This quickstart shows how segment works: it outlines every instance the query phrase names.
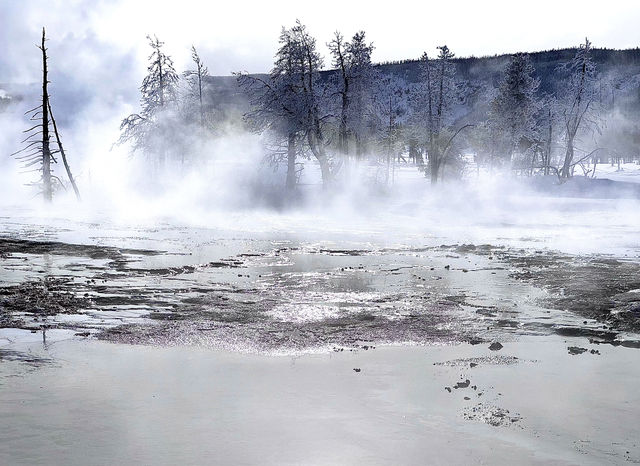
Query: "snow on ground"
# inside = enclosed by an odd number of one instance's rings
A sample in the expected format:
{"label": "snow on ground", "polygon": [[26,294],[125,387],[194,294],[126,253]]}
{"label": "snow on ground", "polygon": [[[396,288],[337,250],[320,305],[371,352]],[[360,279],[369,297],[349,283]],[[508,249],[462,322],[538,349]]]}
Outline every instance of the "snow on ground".
{"label": "snow on ground", "polygon": [[604,178],[616,181],[622,181],[627,182],[640,183],[640,163],[629,163],[621,164],[619,169],[617,164],[612,165],[608,163],[606,164],[597,164],[595,178]]}

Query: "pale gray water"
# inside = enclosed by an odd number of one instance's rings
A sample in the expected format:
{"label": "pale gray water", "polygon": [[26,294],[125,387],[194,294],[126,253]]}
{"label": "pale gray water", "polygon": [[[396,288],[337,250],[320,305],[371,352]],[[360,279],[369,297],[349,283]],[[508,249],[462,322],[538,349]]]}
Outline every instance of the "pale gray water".
{"label": "pale gray water", "polygon": [[[192,348],[143,347],[71,340],[51,344],[46,351],[57,363],[12,377],[0,377],[0,464],[505,464],[628,464],[640,461],[640,351],[597,345],[602,354],[568,355],[567,345],[584,344],[585,339],[526,337],[494,353],[483,346],[380,347],[374,350],[288,357],[251,355]],[[469,378],[469,388],[444,390]],[[519,357],[514,364],[499,363],[501,358]],[[479,364],[471,369],[467,357]]]}
{"label": "pale gray water", "polygon": [[[44,217],[23,211],[1,219],[0,284],[3,311],[0,332],[0,420],[0,464],[212,464],[482,464],[616,464],[639,461],[639,361],[636,307],[640,299],[634,223],[603,203],[562,201],[564,208],[547,212],[554,219],[566,214],[568,223],[552,224],[551,219],[520,217],[504,223],[445,222],[423,231],[424,219],[413,226],[403,214],[353,219],[352,223],[304,215],[255,213],[224,220],[225,229],[158,223],[154,225]],[[588,218],[574,210],[585,207],[605,219],[591,230]],[[562,234],[583,235],[584,243],[563,249]],[[489,344],[498,340],[505,348],[490,352]],[[569,346],[587,350],[570,356]],[[469,388],[452,388],[469,378]],[[615,312],[601,313],[604,303]]]}

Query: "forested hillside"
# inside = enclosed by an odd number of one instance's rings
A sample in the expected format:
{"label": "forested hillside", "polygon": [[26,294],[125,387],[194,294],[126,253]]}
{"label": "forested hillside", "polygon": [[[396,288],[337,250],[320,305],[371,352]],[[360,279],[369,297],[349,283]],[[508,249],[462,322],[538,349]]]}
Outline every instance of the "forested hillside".
{"label": "forested hillside", "polygon": [[[262,161],[282,174],[282,185],[293,193],[310,160],[325,187],[354,177],[354,166],[377,166],[376,184],[392,185],[396,165],[415,166],[433,185],[443,180],[462,178],[471,173],[510,173],[520,176],[554,176],[561,182],[576,175],[593,177],[598,164],[640,161],[640,49],[616,50],[594,48],[588,39],[575,48],[482,57],[459,57],[445,45],[437,47],[438,55],[378,64],[371,60],[376,47],[361,30],[348,39],[338,32],[327,44],[330,56],[324,57],[304,25],[298,21],[291,29],[283,28],[272,69],[262,74],[232,73],[228,76],[211,76],[196,49],[192,48],[192,67],[177,71],[161,40],[148,36],[151,52],[146,76],[140,87],[140,109],[121,120],[119,144],[147,159],[151,176],[176,166],[194,168],[211,161],[210,142],[231,136],[258,135],[262,143]],[[31,103],[38,87],[1,85],[0,108]],[[58,116],[63,125],[74,117],[63,109]],[[47,159],[37,150],[27,161]],[[42,129],[52,122],[41,122]]]}

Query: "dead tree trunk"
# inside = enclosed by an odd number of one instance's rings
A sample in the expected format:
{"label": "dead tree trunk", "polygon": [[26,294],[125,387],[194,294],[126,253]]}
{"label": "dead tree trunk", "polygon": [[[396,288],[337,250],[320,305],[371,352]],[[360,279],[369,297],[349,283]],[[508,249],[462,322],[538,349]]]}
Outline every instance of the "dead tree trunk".
{"label": "dead tree trunk", "polygon": [[42,52],[43,73],[42,90],[42,171],[43,193],[45,201],[50,202],[52,199],[52,187],[51,164],[51,155],[49,143],[49,113],[48,102],[49,98],[48,94],[47,59],[45,44],[45,29],[43,26],[42,35],[42,40],[40,48]]}
{"label": "dead tree trunk", "polygon": [[205,118],[203,102],[202,76],[202,66],[199,62],[198,67],[198,84],[199,100],[200,120],[201,128],[204,129],[205,125]]}
{"label": "dead tree trunk", "polygon": [[70,169],[58,130],[57,125],[52,112],[50,103],[51,102],[47,101],[47,107],[51,120],[53,127],[56,140],[61,157],[68,177],[78,201],[82,200],[81,199],[79,191],[77,185]]}

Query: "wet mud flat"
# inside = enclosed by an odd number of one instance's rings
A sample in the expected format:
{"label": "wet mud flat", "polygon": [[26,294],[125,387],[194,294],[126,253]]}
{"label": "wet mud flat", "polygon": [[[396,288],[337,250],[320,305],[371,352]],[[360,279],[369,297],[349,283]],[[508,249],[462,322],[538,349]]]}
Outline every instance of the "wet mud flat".
{"label": "wet mud flat", "polygon": [[17,328],[46,333],[50,329],[67,329],[81,336],[126,343],[164,345],[189,345],[257,352],[335,351],[384,344],[421,344],[510,340],[520,335],[543,335],[584,336],[592,342],[639,348],[640,313],[640,262],[593,255],[569,255],[546,250],[504,248],[500,246],[462,244],[416,247],[394,247],[363,244],[344,246],[297,241],[261,241],[236,245],[236,254],[226,256],[189,249],[172,251],[0,238],[0,328]]}

